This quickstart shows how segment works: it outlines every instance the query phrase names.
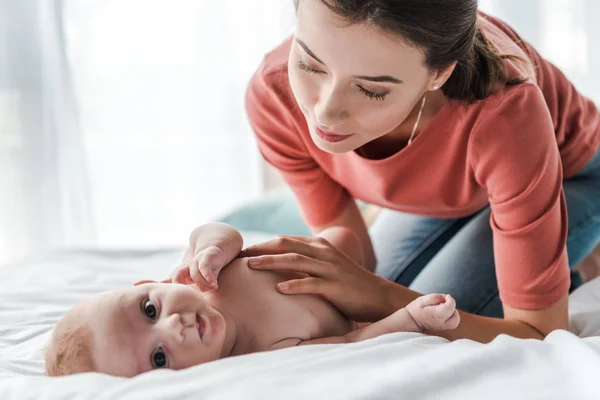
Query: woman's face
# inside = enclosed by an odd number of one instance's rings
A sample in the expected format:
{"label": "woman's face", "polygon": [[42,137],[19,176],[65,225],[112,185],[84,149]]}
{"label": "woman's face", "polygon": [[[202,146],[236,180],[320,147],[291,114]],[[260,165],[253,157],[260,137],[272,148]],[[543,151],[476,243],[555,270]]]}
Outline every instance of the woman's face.
{"label": "woman's face", "polygon": [[305,116],[314,142],[320,149],[332,153],[342,153],[354,150],[371,141],[397,130],[420,100],[425,92],[433,86],[435,76],[424,64],[424,54],[401,39],[383,32],[374,26],[364,24],[350,25],[331,11],[319,0],[301,0],[298,5],[296,33],[289,56],[289,81],[296,100]]}

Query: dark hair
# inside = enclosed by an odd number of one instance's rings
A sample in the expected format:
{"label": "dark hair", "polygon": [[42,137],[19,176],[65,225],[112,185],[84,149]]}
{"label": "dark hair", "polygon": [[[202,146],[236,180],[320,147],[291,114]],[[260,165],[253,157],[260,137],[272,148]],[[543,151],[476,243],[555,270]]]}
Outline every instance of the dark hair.
{"label": "dark hair", "polygon": [[[469,102],[485,98],[491,94],[495,84],[516,85],[524,82],[525,78],[509,76],[504,63],[504,59],[522,60],[519,56],[498,54],[482,33],[477,24],[478,0],[320,0],[332,11],[352,24],[359,23],[373,24],[384,31],[399,35],[424,51],[426,66],[432,70],[439,70],[457,62],[454,72],[440,90],[450,99]],[[297,8],[299,0],[293,0]]]}

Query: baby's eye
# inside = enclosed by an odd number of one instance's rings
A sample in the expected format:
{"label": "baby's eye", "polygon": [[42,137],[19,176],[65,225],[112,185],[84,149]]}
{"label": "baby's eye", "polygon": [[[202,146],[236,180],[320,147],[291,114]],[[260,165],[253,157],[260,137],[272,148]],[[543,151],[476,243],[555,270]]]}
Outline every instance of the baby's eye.
{"label": "baby's eye", "polygon": [[151,363],[153,367],[153,368],[157,369],[164,368],[167,366],[167,357],[162,347],[157,348],[152,354],[151,359]]}
{"label": "baby's eye", "polygon": [[151,300],[146,300],[142,305],[142,309],[145,316],[153,320],[155,320],[157,316],[157,311],[155,306]]}

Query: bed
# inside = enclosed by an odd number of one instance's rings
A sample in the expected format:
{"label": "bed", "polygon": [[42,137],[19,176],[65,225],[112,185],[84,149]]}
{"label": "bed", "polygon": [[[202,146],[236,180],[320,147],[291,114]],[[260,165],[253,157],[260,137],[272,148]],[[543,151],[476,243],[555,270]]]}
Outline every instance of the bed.
{"label": "bed", "polygon": [[[545,341],[518,340],[502,335],[488,346],[464,340],[451,343],[443,339],[412,333],[397,333],[350,345],[316,345],[256,354],[222,360],[181,371],[154,371],[129,380],[92,373],[55,379],[43,376],[43,350],[53,325],[69,307],[93,293],[129,284],[141,277],[160,279],[179,261],[183,249],[167,249],[159,251],[66,251],[27,260],[0,270],[0,400],[47,399],[271,399],[496,399],[600,399],[597,381],[600,368],[600,280],[591,281],[571,295],[571,330],[553,332]],[[267,235],[257,232],[243,232],[247,243],[253,243],[266,239]]]}

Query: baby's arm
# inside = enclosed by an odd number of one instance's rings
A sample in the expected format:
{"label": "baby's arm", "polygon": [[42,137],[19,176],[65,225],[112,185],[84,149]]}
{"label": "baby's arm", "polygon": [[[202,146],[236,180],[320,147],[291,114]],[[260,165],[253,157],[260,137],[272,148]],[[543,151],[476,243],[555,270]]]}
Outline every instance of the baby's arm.
{"label": "baby's arm", "polygon": [[201,290],[218,289],[217,280],[220,270],[238,256],[243,246],[243,239],[240,233],[230,225],[223,223],[215,222],[202,225],[194,229],[189,238],[189,246],[179,267],[174,271],[171,277],[174,283],[196,283]]}
{"label": "baby's arm", "polygon": [[456,309],[456,304],[454,300],[450,295],[434,294],[419,297],[404,308],[400,309],[389,316],[379,321],[353,331],[343,336],[335,337],[329,337],[305,341],[298,343],[302,345],[311,344],[340,343],[348,343],[357,342],[374,338],[386,334],[396,332],[423,332],[426,330],[444,330],[455,329],[458,325],[460,317]]}

